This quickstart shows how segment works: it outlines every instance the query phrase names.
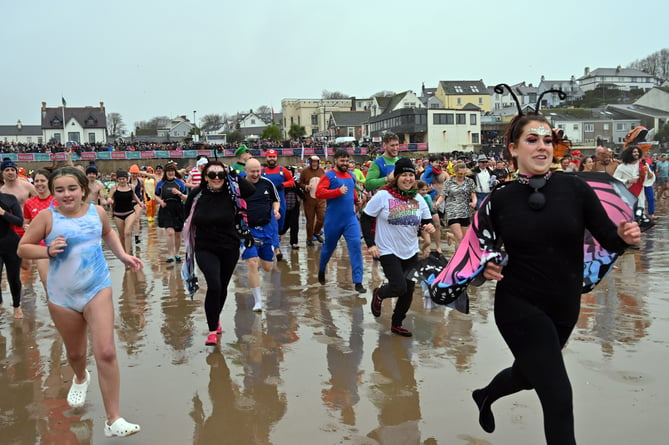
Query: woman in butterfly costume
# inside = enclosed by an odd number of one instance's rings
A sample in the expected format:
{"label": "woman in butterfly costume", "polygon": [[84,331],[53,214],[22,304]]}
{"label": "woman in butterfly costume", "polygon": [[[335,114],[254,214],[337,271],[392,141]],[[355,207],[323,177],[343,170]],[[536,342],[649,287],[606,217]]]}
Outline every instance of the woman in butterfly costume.
{"label": "woman in butterfly costume", "polygon": [[[483,203],[475,218],[475,227],[470,232],[449,265],[464,261],[462,252],[467,250],[473,234],[477,235],[482,251],[478,271],[483,278],[497,281],[494,306],[496,325],[515,358],[512,366],[499,372],[486,387],[473,391],[473,398],[479,409],[479,423],[486,432],[493,433],[495,426],[491,405],[500,398],[527,389],[535,389],[543,409],[546,444],[575,445],[574,424],[571,387],[561,352],[577,321],[584,282],[584,243],[588,231],[608,253],[621,254],[628,245],[639,243],[640,231],[637,222],[630,222],[632,212],[623,213],[616,225],[600,201],[597,192],[583,179],[573,174],[549,172],[556,141],[550,124],[541,114],[522,115],[519,107],[519,115],[512,120],[506,133],[506,153],[518,170],[518,179],[499,185]],[[445,268],[444,272],[459,280],[457,272]],[[502,85],[497,85],[496,91],[502,93]]]}

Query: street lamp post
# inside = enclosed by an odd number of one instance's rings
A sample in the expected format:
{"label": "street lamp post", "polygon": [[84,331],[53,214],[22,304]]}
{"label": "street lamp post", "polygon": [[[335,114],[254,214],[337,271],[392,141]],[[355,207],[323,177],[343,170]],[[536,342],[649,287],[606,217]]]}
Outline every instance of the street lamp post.
{"label": "street lamp post", "polygon": [[[197,110],[193,110],[193,123],[194,127],[193,136],[193,141],[196,141],[197,130],[196,115]],[[199,142],[199,137],[198,140]]]}

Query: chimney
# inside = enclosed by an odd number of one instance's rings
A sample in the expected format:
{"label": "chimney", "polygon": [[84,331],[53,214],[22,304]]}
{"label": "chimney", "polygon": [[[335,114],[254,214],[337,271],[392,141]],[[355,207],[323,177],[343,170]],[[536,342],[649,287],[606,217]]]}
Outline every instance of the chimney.
{"label": "chimney", "polygon": [[621,70],[621,66],[619,64],[616,68],[616,74],[619,74]]}
{"label": "chimney", "polygon": [[590,68],[589,67],[585,67],[584,74],[584,76],[589,76],[590,72]]}
{"label": "chimney", "polygon": [[542,74],[540,81],[543,82],[545,80],[545,76],[543,75]]}
{"label": "chimney", "polygon": [[46,111],[46,102],[44,101],[42,101],[42,107],[41,109],[43,112]]}
{"label": "chimney", "polygon": [[104,106],[104,102],[102,101],[98,102],[100,103],[100,109],[104,111],[105,107]]}

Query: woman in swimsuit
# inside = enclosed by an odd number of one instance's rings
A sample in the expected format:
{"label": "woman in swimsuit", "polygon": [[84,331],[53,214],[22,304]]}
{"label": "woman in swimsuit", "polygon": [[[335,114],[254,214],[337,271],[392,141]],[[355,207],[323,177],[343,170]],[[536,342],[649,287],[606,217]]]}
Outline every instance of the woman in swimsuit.
{"label": "woman in swimsuit", "polygon": [[[111,227],[105,211],[102,207],[84,202],[88,192],[88,178],[79,170],[72,167],[64,167],[57,170],[50,176],[49,187],[58,206],[37,214],[19,244],[19,256],[31,259],[49,259],[49,271],[47,279],[48,303],[49,311],[66,347],[68,361],[75,374],[67,398],[68,404],[75,409],[85,405],[87,389],[91,378],[86,366],[87,342],[90,334],[106,416],[104,431],[106,437],[125,436],[139,432],[140,427],[125,420],[119,414],[120,375],[114,340],[114,311],[109,270],[103,254],[100,239],[104,239],[113,254],[134,272],[144,266],[141,260],[126,253],[116,233]],[[46,241],[46,245],[41,244],[42,239]]]}
{"label": "woman in swimsuit", "polygon": [[128,172],[119,169],[116,174],[117,178],[117,184],[111,187],[108,201],[111,206],[114,221],[118,230],[121,242],[126,252],[132,252],[132,242],[131,244],[133,224],[138,216],[135,209],[135,205],[143,206],[143,204],[129,183],[128,176]]}
{"label": "woman in swimsuit", "polygon": [[[36,217],[38,213],[50,207],[53,199],[48,186],[49,171],[44,169],[38,169],[33,174],[33,184],[38,194],[28,199],[24,205],[24,226],[26,230],[31,222]],[[45,289],[49,263],[48,259],[37,259],[36,263],[40,279]]]}

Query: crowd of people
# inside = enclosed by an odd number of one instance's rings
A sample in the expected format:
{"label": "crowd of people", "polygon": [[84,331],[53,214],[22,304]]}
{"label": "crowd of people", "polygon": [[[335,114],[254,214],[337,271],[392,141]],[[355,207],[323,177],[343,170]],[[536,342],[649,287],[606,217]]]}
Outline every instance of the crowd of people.
{"label": "crowd of people", "polygon": [[[492,219],[509,258],[508,265],[486,263],[484,278],[498,281],[494,308],[497,324],[514,357],[513,365],[496,375],[488,386],[473,392],[483,430],[492,432],[495,427],[491,406],[497,399],[524,389],[535,389],[543,405],[547,443],[575,444],[569,380],[560,353],[578,317],[583,257],[583,232],[587,228],[604,247],[618,253],[639,241],[639,227],[633,222],[611,223],[592,190],[582,180],[556,172],[605,171],[623,182],[654,218],[654,201],[668,198],[669,163],[665,154],[646,157],[638,147],[629,146],[617,160],[610,149],[598,147],[594,156],[585,156],[576,150],[557,159],[553,154],[554,136],[550,124],[541,115],[517,116],[508,128],[506,152],[500,157],[457,153],[431,154],[425,160],[399,156],[399,136],[386,132],[378,158],[357,163],[346,149],[338,149],[330,159],[311,155],[296,165],[282,165],[276,151],[269,149],[257,160],[247,145],[234,146],[235,164],[199,156],[194,165],[181,169],[172,161],[154,167],[133,165],[127,170],[101,173],[95,164],[21,173],[20,168],[8,158],[3,159],[0,192],[0,251],[10,289],[15,318],[22,318],[20,268],[36,265],[48,295],[50,314],[66,345],[68,360],[76,375],[67,399],[72,407],[83,407],[90,376],[86,368],[87,334],[89,330],[107,417],[104,430],[106,436],[126,436],[141,429],[119,415],[120,378],[113,337],[113,311],[109,273],[100,245],[101,238],[130,270],[142,268],[142,260],[132,255],[133,245],[140,243],[139,224],[142,219],[163,229],[167,250],[166,263],[195,262],[205,279],[206,345],[217,346],[221,332],[220,316],[227,297],[227,288],[240,258],[246,262],[252,311],[264,310],[260,270],[270,271],[275,261],[283,261],[282,247],[296,250],[321,245],[317,272],[319,284],[327,284],[327,266],[342,237],[346,240],[353,290],[364,295],[362,240],[370,256],[380,263],[387,281],[372,290],[370,309],[374,317],[380,317],[384,300],[395,298],[390,333],[411,338],[412,334],[402,323],[411,307],[416,283],[407,274],[424,257],[443,254],[444,243],[458,249],[477,211]],[[74,274],[81,279],[65,281],[66,272],[83,267],[96,269],[89,274]],[[300,236],[300,214],[305,218],[305,236]],[[571,218],[567,228],[562,222],[567,214]]]}

